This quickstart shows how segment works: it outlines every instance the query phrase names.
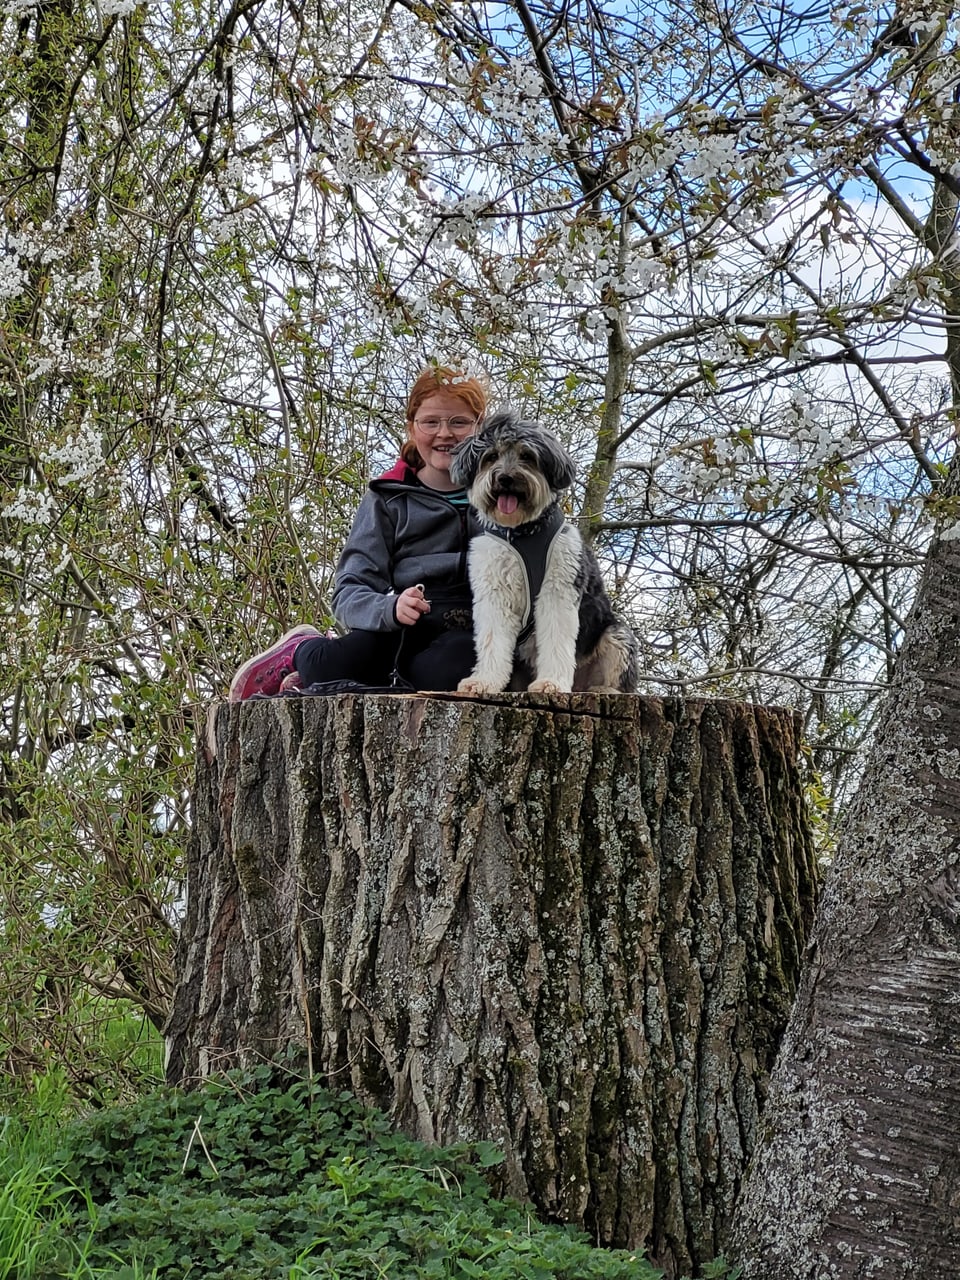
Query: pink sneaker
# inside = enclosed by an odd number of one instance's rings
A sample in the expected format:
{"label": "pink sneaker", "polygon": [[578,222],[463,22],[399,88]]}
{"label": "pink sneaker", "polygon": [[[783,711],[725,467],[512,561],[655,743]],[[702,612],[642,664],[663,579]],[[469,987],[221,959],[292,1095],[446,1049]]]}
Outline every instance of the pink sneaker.
{"label": "pink sneaker", "polygon": [[[280,685],[279,692],[282,693],[296,691],[302,691],[304,687],[302,679],[297,671],[293,670],[288,675],[284,677]],[[328,629],[322,636],[327,639],[338,639],[338,633],[332,629]]]}
{"label": "pink sneaker", "polygon": [[321,635],[314,626],[300,625],[286,632],[273,646],[249,659],[238,669],[231,682],[228,699],[231,703],[248,699],[257,694],[270,696],[278,693],[284,680],[295,671],[293,660],[295,650],[304,639]]}

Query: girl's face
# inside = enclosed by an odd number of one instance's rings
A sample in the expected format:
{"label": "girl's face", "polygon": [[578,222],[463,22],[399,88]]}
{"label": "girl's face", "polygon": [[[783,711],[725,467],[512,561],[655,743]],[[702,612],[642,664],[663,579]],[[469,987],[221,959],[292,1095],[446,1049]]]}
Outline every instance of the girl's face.
{"label": "girl's face", "polygon": [[418,474],[421,481],[429,487],[448,491],[453,488],[449,475],[452,453],[458,444],[476,430],[478,421],[464,401],[450,391],[439,390],[424,398],[416,411],[413,421],[408,424],[408,432],[425,464]]}

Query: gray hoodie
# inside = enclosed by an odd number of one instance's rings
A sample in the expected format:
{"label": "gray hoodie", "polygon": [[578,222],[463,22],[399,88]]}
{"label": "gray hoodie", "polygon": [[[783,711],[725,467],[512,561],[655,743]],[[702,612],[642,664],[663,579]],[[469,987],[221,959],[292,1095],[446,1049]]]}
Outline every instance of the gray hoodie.
{"label": "gray hoodie", "polygon": [[428,601],[432,590],[460,587],[468,597],[466,558],[469,539],[481,531],[473,509],[452,504],[446,495],[422,485],[410,465],[400,460],[392,469],[369,484],[338,563],[333,594],[333,610],[338,623],[350,630],[389,631],[401,628],[395,617],[396,596],[408,587],[422,582]]}

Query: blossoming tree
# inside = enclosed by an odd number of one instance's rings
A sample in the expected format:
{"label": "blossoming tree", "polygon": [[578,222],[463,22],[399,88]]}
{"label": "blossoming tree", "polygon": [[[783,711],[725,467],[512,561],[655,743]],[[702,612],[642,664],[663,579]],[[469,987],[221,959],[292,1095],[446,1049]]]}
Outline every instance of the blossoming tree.
{"label": "blossoming tree", "polygon": [[461,359],[490,372],[493,389],[563,434],[582,464],[574,511],[643,639],[647,686],[791,701],[801,710],[826,818],[856,778],[878,691],[891,676],[950,454],[956,402],[956,15],[840,3],[817,12],[762,5],[442,5],[206,0],[175,6],[17,1],[0,19],[6,78],[0,117],[5,224],[0,276],[4,372],[0,393],[0,520],[3,524],[0,773],[6,1062],[30,1071],[53,1046],[90,1085],[96,1067],[67,1046],[107,996],[131,1001],[160,1024],[168,1007],[192,737],[190,708],[222,694],[232,669],[256,644],[303,617],[326,619],[332,564],[368,470],[395,449],[408,377],[429,358]]}

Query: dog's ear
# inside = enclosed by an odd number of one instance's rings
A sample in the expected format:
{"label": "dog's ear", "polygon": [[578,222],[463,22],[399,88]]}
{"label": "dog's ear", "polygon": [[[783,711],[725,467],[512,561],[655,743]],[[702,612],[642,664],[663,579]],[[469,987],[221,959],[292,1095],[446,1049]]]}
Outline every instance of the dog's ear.
{"label": "dog's ear", "polygon": [[553,490],[558,491],[570,487],[575,479],[575,465],[570,455],[555,437],[543,430],[539,447],[545,478]]}
{"label": "dog's ear", "polygon": [[455,486],[469,488],[476,476],[480,461],[488,443],[479,432],[461,442],[451,454],[450,478]]}

